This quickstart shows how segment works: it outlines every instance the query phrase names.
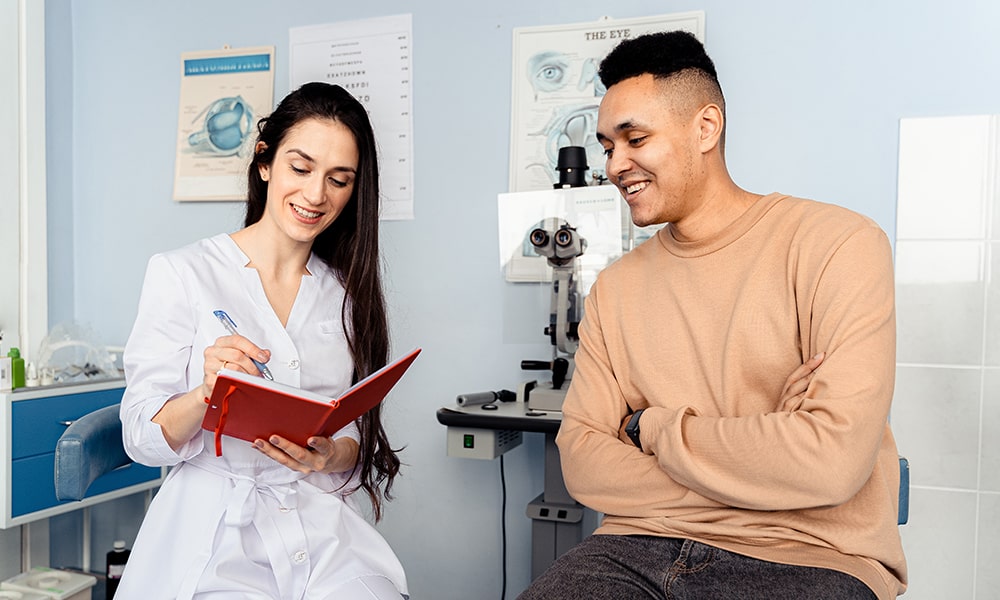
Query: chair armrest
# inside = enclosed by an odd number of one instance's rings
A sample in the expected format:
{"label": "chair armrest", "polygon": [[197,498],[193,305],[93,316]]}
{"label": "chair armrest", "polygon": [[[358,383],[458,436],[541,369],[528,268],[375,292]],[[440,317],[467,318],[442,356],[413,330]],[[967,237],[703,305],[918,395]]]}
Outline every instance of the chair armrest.
{"label": "chair armrest", "polygon": [[899,457],[900,471],[900,484],[898,506],[898,524],[903,525],[907,523],[908,519],[909,482],[910,480],[908,459],[904,457]]}
{"label": "chair armrest", "polygon": [[70,424],[57,442],[55,452],[54,478],[56,498],[61,501],[83,499],[91,483],[102,475],[131,462],[123,447],[121,422],[119,416],[119,403],[90,412]]}

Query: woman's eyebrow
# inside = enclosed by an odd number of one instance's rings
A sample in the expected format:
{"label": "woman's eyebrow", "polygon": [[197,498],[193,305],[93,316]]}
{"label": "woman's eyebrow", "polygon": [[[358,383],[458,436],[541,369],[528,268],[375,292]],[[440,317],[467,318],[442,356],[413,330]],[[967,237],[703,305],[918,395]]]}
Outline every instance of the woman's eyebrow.
{"label": "woman's eyebrow", "polygon": [[[314,163],[316,162],[309,154],[302,150],[297,148],[289,148],[286,152],[286,154],[291,153],[297,154],[307,161]],[[347,166],[338,166],[332,168],[331,171],[348,172],[356,175],[356,168]]]}

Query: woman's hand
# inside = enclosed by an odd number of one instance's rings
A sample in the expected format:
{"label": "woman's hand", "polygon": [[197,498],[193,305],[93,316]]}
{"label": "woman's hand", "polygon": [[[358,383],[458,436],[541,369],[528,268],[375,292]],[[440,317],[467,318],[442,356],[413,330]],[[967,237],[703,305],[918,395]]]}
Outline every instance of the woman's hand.
{"label": "woman's hand", "polygon": [[359,447],[355,440],[345,437],[334,440],[319,436],[310,437],[307,441],[308,447],[302,447],[280,436],[273,435],[267,440],[259,439],[254,441],[254,446],[266,455],[289,468],[306,474],[314,472],[325,473],[334,473],[347,471],[353,469],[358,459]]}
{"label": "woman's hand", "polygon": [[270,352],[261,349],[242,336],[232,335],[218,338],[214,345],[205,348],[203,367],[204,374],[202,384],[186,393],[167,402],[151,420],[160,425],[167,443],[176,451],[200,431],[207,405],[206,400],[211,397],[217,378],[217,373],[222,367],[258,375],[256,367],[248,356],[257,356],[262,363],[270,359]]}
{"label": "woman's hand", "polygon": [[823,361],[825,357],[825,352],[820,352],[798,367],[787,377],[778,407],[779,412],[795,411],[801,404],[815,371]]}
{"label": "woman's hand", "polygon": [[224,368],[258,376],[260,372],[249,357],[254,356],[259,362],[266,363],[270,358],[270,351],[262,349],[243,336],[237,335],[219,337],[214,344],[205,349],[203,366],[204,374],[202,386],[205,398],[211,397],[217,378],[218,371]]}

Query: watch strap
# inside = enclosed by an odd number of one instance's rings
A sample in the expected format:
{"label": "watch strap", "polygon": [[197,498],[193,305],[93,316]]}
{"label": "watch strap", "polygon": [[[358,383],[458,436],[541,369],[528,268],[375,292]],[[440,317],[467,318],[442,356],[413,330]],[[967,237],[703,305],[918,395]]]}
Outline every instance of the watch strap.
{"label": "watch strap", "polygon": [[629,438],[640,451],[643,451],[640,439],[640,432],[639,421],[644,409],[640,409],[633,414],[626,426],[625,431]]}

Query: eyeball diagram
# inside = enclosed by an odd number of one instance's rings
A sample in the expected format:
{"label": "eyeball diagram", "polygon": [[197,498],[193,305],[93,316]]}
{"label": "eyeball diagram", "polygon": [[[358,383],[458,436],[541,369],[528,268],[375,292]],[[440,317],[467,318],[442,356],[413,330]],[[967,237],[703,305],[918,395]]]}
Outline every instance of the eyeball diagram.
{"label": "eyeball diagram", "polygon": [[253,128],[253,114],[252,109],[241,96],[220,98],[209,105],[196,116],[192,123],[204,118],[201,130],[188,135],[189,150],[198,154],[220,156],[230,156],[238,154],[244,149]]}
{"label": "eyeball diagram", "polygon": [[570,61],[562,52],[546,51],[534,55],[529,58],[526,72],[537,97],[538,93],[550,93],[558,91],[567,85],[569,78]]}
{"label": "eyeball diagram", "polygon": [[604,149],[596,139],[596,126],[598,111],[598,104],[588,104],[577,106],[570,106],[555,110],[544,128],[529,134],[544,139],[545,164],[534,163],[526,168],[542,168],[546,176],[555,183],[559,149],[566,146],[580,146],[585,148],[591,177],[599,180],[605,177],[604,163],[605,165]]}
{"label": "eyeball diagram", "polygon": [[581,146],[586,148],[591,178],[600,182],[604,176],[603,166],[605,162],[602,148],[596,139],[596,124],[599,101],[606,91],[598,76],[599,58],[581,56],[576,53],[551,50],[542,50],[530,55],[525,62],[525,75],[529,83],[533,99],[529,108],[531,127],[525,132],[531,139],[530,159],[521,166],[531,180],[537,182],[547,178],[554,184],[559,149],[566,146]]}

